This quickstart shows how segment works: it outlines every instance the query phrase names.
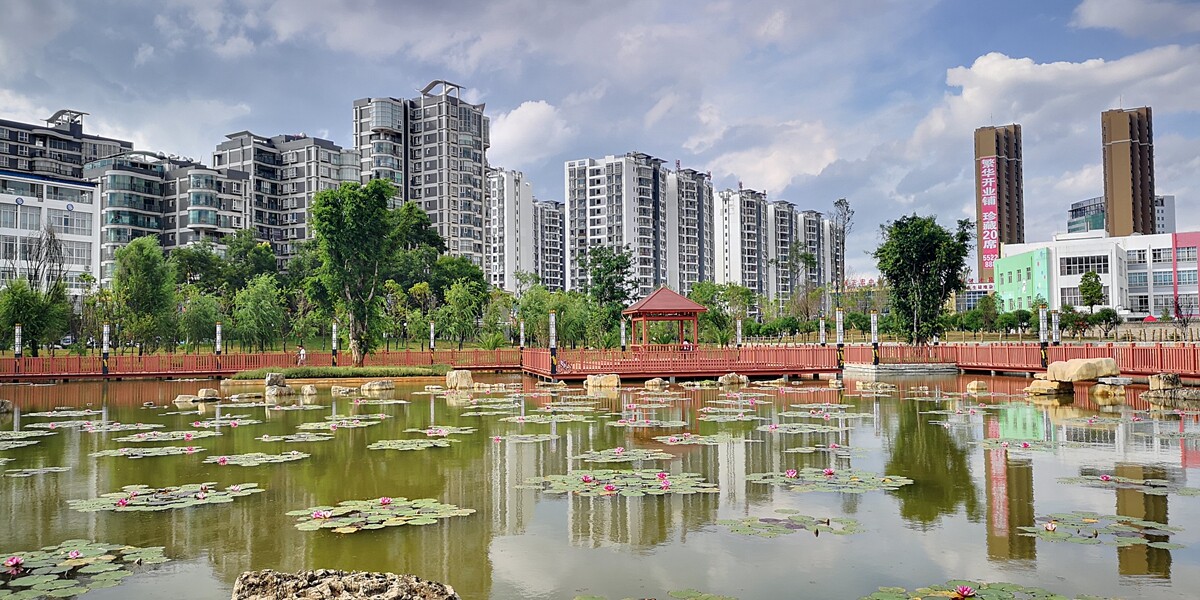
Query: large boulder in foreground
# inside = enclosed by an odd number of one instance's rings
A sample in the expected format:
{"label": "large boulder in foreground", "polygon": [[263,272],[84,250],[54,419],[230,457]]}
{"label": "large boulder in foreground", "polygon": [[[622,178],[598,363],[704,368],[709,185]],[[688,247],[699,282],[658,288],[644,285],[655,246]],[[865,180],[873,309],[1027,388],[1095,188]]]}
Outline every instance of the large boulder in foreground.
{"label": "large boulder in foreground", "polygon": [[353,600],[368,598],[379,600],[460,600],[460,596],[449,586],[440,583],[424,580],[412,575],[399,575],[390,573],[350,572],[334,570],[317,570],[292,573],[282,573],[270,570],[244,572],[235,583],[232,600],[288,600],[292,599]]}
{"label": "large boulder in foreground", "polygon": [[469,370],[451,370],[446,373],[446,388],[453,390],[457,389],[470,390],[474,387],[472,372]]}
{"label": "large boulder in foreground", "polygon": [[591,388],[618,389],[622,383],[618,374],[603,374],[601,375],[588,375],[584,387]]}
{"label": "large boulder in foreground", "polygon": [[1057,361],[1050,364],[1047,370],[1048,379],[1053,381],[1066,382],[1086,381],[1097,380],[1102,377],[1118,376],[1120,372],[1115,359],[1108,357],[1103,358],[1075,359],[1064,361]]}

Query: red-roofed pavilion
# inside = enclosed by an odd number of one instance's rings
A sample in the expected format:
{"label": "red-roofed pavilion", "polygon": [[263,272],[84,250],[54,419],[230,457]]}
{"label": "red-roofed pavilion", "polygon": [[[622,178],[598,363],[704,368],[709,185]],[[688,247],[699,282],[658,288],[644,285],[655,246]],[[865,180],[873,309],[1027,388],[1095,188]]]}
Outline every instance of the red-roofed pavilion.
{"label": "red-roofed pavilion", "polygon": [[663,286],[623,311],[622,315],[631,318],[633,329],[633,338],[637,340],[638,324],[641,323],[641,347],[649,346],[648,333],[649,322],[662,321],[673,321],[678,323],[678,335],[680,344],[684,339],[684,324],[689,321],[692,326],[692,344],[698,339],[698,315],[707,312],[707,308]]}

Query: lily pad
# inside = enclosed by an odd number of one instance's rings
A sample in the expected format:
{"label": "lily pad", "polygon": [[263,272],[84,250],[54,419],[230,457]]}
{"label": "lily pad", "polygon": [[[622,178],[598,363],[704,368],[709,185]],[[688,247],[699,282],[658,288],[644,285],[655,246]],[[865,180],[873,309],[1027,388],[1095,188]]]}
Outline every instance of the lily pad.
{"label": "lily pad", "polygon": [[861,524],[855,519],[835,517],[818,518],[789,511],[777,511],[782,513],[787,512],[786,517],[749,517],[741,519],[718,520],[717,524],[728,528],[730,533],[768,538],[772,538],[804,530],[812,532],[816,536],[825,533],[836,535],[848,535],[862,532]]}
{"label": "lily pad", "polygon": [[54,432],[35,430],[22,430],[20,431],[0,431],[0,441],[17,440],[23,440],[31,438],[55,435]]}
{"label": "lily pad", "polygon": [[31,418],[36,417],[69,418],[74,418],[92,416],[102,414],[102,411],[89,409],[80,409],[76,410],[58,410],[38,412],[23,413],[22,417],[27,417]]}
{"label": "lily pad", "polygon": [[635,428],[666,428],[687,427],[687,421],[677,420],[639,419],[620,419],[615,421],[609,421],[607,425],[616,427]]}
{"label": "lily pad", "polygon": [[125,486],[118,492],[104,494],[97,498],[80,500],[68,500],[68,505],[71,509],[82,512],[114,511],[119,512],[148,511],[159,511],[184,508],[202,505],[232,502],[237,498],[265,491],[255,483],[245,483],[232,485],[220,490],[213,481],[199,484],[189,484],[154,489],[145,485],[135,485]]}
{"label": "lily pad", "polygon": [[363,420],[355,418],[344,418],[344,419],[322,422],[308,422],[298,425],[297,429],[306,431],[311,430],[324,430],[333,431],[339,429],[345,429],[364,428],[370,426],[377,425],[381,422],[377,420]]}
{"label": "lily pad", "polygon": [[164,425],[155,423],[130,423],[108,422],[85,422],[82,431],[89,433],[103,433],[133,431],[146,431],[160,429],[164,428]]}
{"label": "lily pad", "polygon": [[494,442],[505,441],[509,441],[517,443],[538,443],[560,439],[560,436],[553,434],[513,434],[505,436],[495,436],[492,438]]}
{"label": "lily pad", "polygon": [[1056,443],[1044,440],[1021,439],[1013,438],[995,438],[978,441],[979,445],[983,448],[989,450],[1005,449],[1011,451],[1052,451],[1056,449]]}
{"label": "lily pad", "polygon": [[473,411],[460,413],[460,416],[465,417],[473,417],[492,416],[509,415],[513,414],[511,410],[483,410],[479,411]]}
{"label": "lily pad", "polygon": [[1153,521],[1118,515],[1103,515],[1090,512],[1076,511],[1069,513],[1058,513],[1036,518],[1035,525],[1019,527],[1021,535],[1035,537],[1048,541],[1062,541],[1080,544],[1101,544],[1117,546],[1146,545],[1152,542],[1166,542],[1166,538],[1182,529]]}
{"label": "lily pad", "polygon": [[1093,475],[1087,474],[1082,476],[1058,478],[1058,483],[1083,485],[1089,487],[1116,489],[1127,489],[1136,490],[1145,494],[1165,496],[1171,494],[1175,494],[1183,496],[1200,496],[1200,488],[1188,488],[1170,480],[1149,478],[1145,479],[1136,479],[1107,474]]}
{"label": "lily pad", "polygon": [[676,457],[671,454],[657,450],[647,449],[626,449],[622,447],[586,452],[577,456],[569,457],[573,460],[582,460],[586,462],[606,463],[627,462],[634,462],[648,460],[671,460]]}
{"label": "lily pad", "polygon": [[258,466],[264,464],[284,463],[309,458],[309,454],[293,450],[280,454],[253,453],[232,455],[210,456],[204,460],[204,463],[215,463],[223,466],[232,465],[247,467]]}
{"label": "lily pad", "polygon": [[392,417],[390,414],[384,413],[361,413],[363,414],[349,415],[334,415],[323,417],[328,421],[341,421],[349,419],[382,421]]}
{"label": "lily pad", "polygon": [[726,422],[738,422],[763,421],[769,419],[754,414],[742,413],[740,412],[735,414],[705,414],[698,417],[700,421],[723,423]]}
{"label": "lily pad", "polygon": [[423,429],[410,428],[405,430],[405,432],[416,433],[423,433],[430,437],[444,437],[450,435],[469,435],[478,431],[473,427],[464,427],[437,425],[432,425]]}
{"label": "lily pad", "polygon": [[879,490],[895,490],[914,481],[903,476],[885,475],[849,469],[843,470],[806,468],[804,469],[790,469],[786,471],[748,474],[745,478],[747,482],[771,485],[798,492],[826,492],[861,493]]}
{"label": "lily pad", "polygon": [[38,440],[0,440],[0,451],[14,449],[34,445],[38,443]]}
{"label": "lily pad", "polygon": [[51,473],[57,473],[69,471],[71,467],[39,467],[37,468],[15,469],[6,470],[5,476],[9,477],[20,478],[29,477]]}
{"label": "lily pad", "polygon": [[874,418],[874,413],[856,412],[844,412],[840,411],[830,412],[814,409],[808,411],[785,411],[778,413],[778,416],[790,418],[808,418],[828,420],[838,420],[861,419]]}
{"label": "lily pad", "polygon": [[547,405],[537,409],[539,413],[559,414],[562,413],[589,413],[597,411],[597,407],[585,405]]}
{"label": "lily pad", "polygon": [[119,437],[113,440],[119,442],[149,442],[172,441],[190,441],[203,438],[214,437],[222,435],[219,431],[201,431],[151,431]]}
{"label": "lily pad", "polygon": [[805,446],[790,448],[783,451],[786,453],[797,453],[804,454],[823,453],[830,454],[839,458],[848,458],[860,452],[858,449],[840,445],[816,445],[812,446]]}
{"label": "lily pad", "polygon": [[270,405],[265,408],[269,411],[287,412],[298,411],[320,410],[328,408],[327,406],[314,404],[292,404],[290,405]]}
{"label": "lily pad", "polygon": [[828,411],[841,410],[854,407],[850,404],[828,403],[804,403],[802,404],[790,404],[789,407],[801,410]]}
{"label": "lily pad", "polygon": [[211,428],[226,427],[235,428],[239,426],[247,425],[262,424],[261,420],[250,419],[248,415],[222,415],[221,417],[195,421],[191,423],[192,427],[209,429]]}
{"label": "lily pad", "polygon": [[352,400],[352,404],[360,406],[374,406],[397,405],[403,405],[411,403],[405,400],[390,398],[371,398],[359,397]]}
{"label": "lily pad", "polygon": [[137,459],[149,457],[188,455],[206,451],[204,447],[186,446],[167,446],[165,447],[125,447],[94,452],[89,454],[90,457],[124,457],[132,459]]}
{"label": "lily pad", "polygon": [[762,431],[779,434],[794,434],[827,433],[845,431],[850,428],[843,427],[809,423],[771,423],[773,424],[762,425],[756,428],[758,431]]}
{"label": "lily pad", "polygon": [[[1009,583],[985,583],[963,580],[954,580],[941,584],[919,588],[909,591],[901,587],[882,587],[872,594],[863,597],[859,600],[944,600],[948,598],[954,600],[962,600],[976,597],[980,600],[1032,600],[1036,599],[1059,600],[1069,600],[1068,596],[1057,594],[1042,588],[1030,587]],[[1074,600],[1107,600],[1092,596],[1077,596]]]}
{"label": "lily pad", "polygon": [[321,506],[287,512],[288,516],[297,517],[296,528],[305,531],[330,529],[338,533],[354,533],[367,529],[371,530],[386,527],[409,525],[429,525],[448,518],[473,514],[475,510],[441,503],[433,499],[415,499],[382,497],[377,499],[344,501],[335,506]]}
{"label": "lily pad", "polygon": [[291,443],[328,441],[335,438],[331,435],[316,433],[301,432],[301,433],[282,435],[264,435],[255,439],[265,442],[284,442]]}
{"label": "lily pad", "polygon": [[575,422],[584,423],[590,423],[595,422],[590,418],[583,415],[568,413],[557,413],[553,414],[539,414],[519,415],[506,417],[498,420],[504,422],[542,424]]}
{"label": "lily pad", "polygon": [[424,450],[437,447],[449,447],[452,442],[458,442],[459,440],[447,438],[427,438],[425,439],[410,439],[380,440],[369,445],[367,449],[376,450],[390,450],[411,451]]}
{"label": "lily pad", "polygon": [[530,478],[519,488],[526,489],[536,489],[549,493],[563,493],[589,497],[620,496],[625,497],[660,496],[674,494],[718,493],[717,484],[705,482],[702,476],[696,473],[669,473],[649,469],[639,470],[578,470],[571,473]]}
{"label": "lily pad", "polygon": [[736,442],[757,442],[762,441],[749,438],[737,437],[725,433],[708,435],[697,435],[685,432],[677,435],[661,436],[657,436],[652,439],[668,445],[718,445]]}
{"label": "lily pad", "polygon": [[0,598],[6,599],[52,597],[69,597],[83,594],[90,590],[115,586],[124,578],[133,574],[133,569],[139,566],[164,563],[169,560],[164,556],[162,547],[145,548],[93,542],[86,540],[69,540],[58,545],[29,551],[3,551],[2,556],[19,558],[21,564],[8,570],[5,577],[7,588],[0,588]]}

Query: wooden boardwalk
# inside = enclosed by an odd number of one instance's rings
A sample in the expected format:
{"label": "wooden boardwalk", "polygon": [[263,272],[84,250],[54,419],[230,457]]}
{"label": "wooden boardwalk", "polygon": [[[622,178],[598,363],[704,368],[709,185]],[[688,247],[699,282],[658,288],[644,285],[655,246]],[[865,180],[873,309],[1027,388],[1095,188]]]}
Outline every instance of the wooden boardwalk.
{"label": "wooden boardwalk", "polygon": [[[591,375],[615,373],[627,379],[674,378],[686,379],[713,378],[731,371],[755,377],[783,376],[802,377],[839,371],[836,347],[811,344],[784,346],[748,346],[740,348],[697,348],[689,350],[660,346],[642,350],[585,350],[559,349],[553,370],[549,349],[539,348],[487,350],[454,350],[377,352],[368,356],[366,366],[426,366],[438,364],[479,371],[520,372],[544,378],[579,380]],[[952,344],[936,346],[883,345],[880,349],[881,364],[948,363],[970,372],[1025,373],[1042,372],[1040,347],[1036,344]],[[189,354],[109,357],[109,379],[222,377],[245,370],[294,366],[295,356],[287,353],[211,355]],[[1143,376],[1172,371],[1188,378],[1200,378],[1200,344],[1095,344],[1048,347],[1048,362],[1078,358],[1113,357],[1124,375]],[[49,357],[0,358],[0,381],[40,381],[103,378],[102,362],[99,356],[57,356]],[[872,363],[872,348],[867,344],[845,346],[844,363]],[[331,353],[308,352],[308,366],[331,366]],[[341,353],[338,363],[348,366],[350,357]]]}

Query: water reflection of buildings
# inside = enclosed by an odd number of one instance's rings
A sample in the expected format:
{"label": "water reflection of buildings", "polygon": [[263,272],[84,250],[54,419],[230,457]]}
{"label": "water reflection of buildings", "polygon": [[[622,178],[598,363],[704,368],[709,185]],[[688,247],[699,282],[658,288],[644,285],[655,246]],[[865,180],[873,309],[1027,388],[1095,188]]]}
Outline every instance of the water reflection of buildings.
{"label": "water reflection of buildings", "polygon": [[[1033,472],[1032,463],[1028,458],[1010,457],[1006,449],[984,450],[988,512],[987,549],[989,558],[995,560],[1032,560],[1036,558],[1036,539],[1022,534],[1018,527],[1032,526],[1034,522]],[[1047,422],[1041,412],[1031,407],[1016,407],[985,416],[985,438],[990,439],[1020,439],[1041,440],[1045,438]]]}

